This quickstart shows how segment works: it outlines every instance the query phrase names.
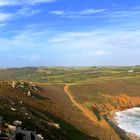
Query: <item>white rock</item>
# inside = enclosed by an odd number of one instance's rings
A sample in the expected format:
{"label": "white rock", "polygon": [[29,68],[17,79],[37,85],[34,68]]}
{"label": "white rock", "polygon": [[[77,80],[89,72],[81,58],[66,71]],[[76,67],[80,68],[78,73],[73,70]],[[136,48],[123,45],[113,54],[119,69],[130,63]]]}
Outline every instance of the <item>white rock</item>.
{"label": "white rock", "polygon": [[16,82],[14,81],[12,81],[11,85],[14,89],[16,85]]}
{"label": "white rock", "polygon": [[22,122],[17,120],[13,122],[13,125],[16,126],[21,126]]}
{"label": "white rock", "polygon": [[7,127],[11,130],[9,131],[15,132],[16,130],[16,126],[11,125],[7,125]]}
{"label": "white rock", "polygon": [[56,128],[56,129],[60,129],[60,128],[59,124],[55,123],[52,123],[48,122],[48,126],[49,125]]}
{"label": "white rock", "polygon": [[24,102],[21,101],[18,103],[22,104]]}
{"label": "white rock", "polygon": [[16,109],[15,108],[11,108],[12,111],[16,111]]}
{"label": "white rock", "polygon": [[28,90],[27,96],[31,96],[31,92],[29,91]]}
{"label": "white rock", "polygon": [[26,116],[28,116],[28,113],[25,113]]}
{"label": "white rock", "polygon": [[37,134],[37,140],[44,140],[43,136],[41,134]]}

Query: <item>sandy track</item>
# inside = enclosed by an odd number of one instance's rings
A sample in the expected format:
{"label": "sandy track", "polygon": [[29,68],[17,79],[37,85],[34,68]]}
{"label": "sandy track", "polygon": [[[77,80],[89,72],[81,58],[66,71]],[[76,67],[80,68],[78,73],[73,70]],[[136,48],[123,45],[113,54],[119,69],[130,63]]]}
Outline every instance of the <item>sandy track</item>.
{"label": "sandy track", "polygon": [[97,118],[95,114],[85,107],[78,103],[76,101],[72,95],[71,95],[69,91],[69,87],[67,84],[64,88],[65,93],[67,94],[71,101],[78,109],[82,111],[85,116],[93,122],[95,123],[99,123]]}
{"label": "sandy track", "polygon": [[105,122],[107,121],[103,119],[99,122],[97,116],[93,113],[95,112],[93,112],[79,103],[77,102],[71,94],[69,90],[69,85],[65,85],[64,88],[65,93],[66,93],[73,104],[82,112],[83,112],[84,116],[85,116],[95,124],[95,123],[99,125],[103,126],[110,129],[112,131],[113,131],[111,127],[108,123],[109,122]]}

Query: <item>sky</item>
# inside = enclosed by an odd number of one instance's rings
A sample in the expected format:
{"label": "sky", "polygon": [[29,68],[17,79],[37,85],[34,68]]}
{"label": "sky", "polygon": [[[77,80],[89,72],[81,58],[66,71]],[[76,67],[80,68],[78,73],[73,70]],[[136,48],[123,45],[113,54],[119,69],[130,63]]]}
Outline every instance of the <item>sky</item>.
{"label": "sky", "polygon": [[0,67],[13,67],[36,66],[101,66],[134,65],[140,65],[140,0],[0,0]]}

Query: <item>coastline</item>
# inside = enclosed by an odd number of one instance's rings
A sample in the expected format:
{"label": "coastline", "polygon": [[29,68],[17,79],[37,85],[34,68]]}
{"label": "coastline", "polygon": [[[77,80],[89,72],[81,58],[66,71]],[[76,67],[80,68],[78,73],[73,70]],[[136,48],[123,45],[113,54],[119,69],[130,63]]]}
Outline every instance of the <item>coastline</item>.
{"label": "coastline", "polygon": [[139,137],[136,135],[132,133],[124,131],[124,130],[119,127],[118,126],[118,125],[114,118],[116,112],[120,111],[119,110],[116,110],[112,111],[108,114],[110,115],[104,116],[107,118],[105,118],[110,125],[117,133],[122,140],[140,140],[140,137]]}

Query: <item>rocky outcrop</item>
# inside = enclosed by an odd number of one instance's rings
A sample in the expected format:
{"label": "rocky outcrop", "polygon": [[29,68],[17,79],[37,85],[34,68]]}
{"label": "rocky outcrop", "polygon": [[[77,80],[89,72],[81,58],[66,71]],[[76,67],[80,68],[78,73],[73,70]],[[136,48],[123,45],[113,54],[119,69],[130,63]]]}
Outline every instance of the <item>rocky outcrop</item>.
{"label": "rocky outcrop", "polygon": [[24,94],[27,96],[33,96],[33,94],[40,92],[40,89],[34,84],[30,82],[22,81],[13,81],[11,82],[10,83],[11,87],[14,88],[18,89],[19,90]]}
{"label": "rocky outcrop", "polygon": [[22,122],[17,120],[13,122],[13,124],[6,123],[2,122],[2,118],[0,115],[0,139],[3,140],[1,139],[14,140],[26,140],[24,139],[29,140],[44,140],[43,136],[40,134],[35,134],[37,133],[33,131],[29,131],[24,128],[23,130],[22,126]]}
{"label": "rocky outcrop", "polygon": [[106,101],[103,103],[97,103],[92,105],[92,109],[96,114],[101,115],[108,114],[112,111],[117,111],[122,110],[136,106],[139,106],[140,104],[140,97],[130,96],[129,96],[125,94],[118,96],[113,96],[107,95],[104,97]]}

